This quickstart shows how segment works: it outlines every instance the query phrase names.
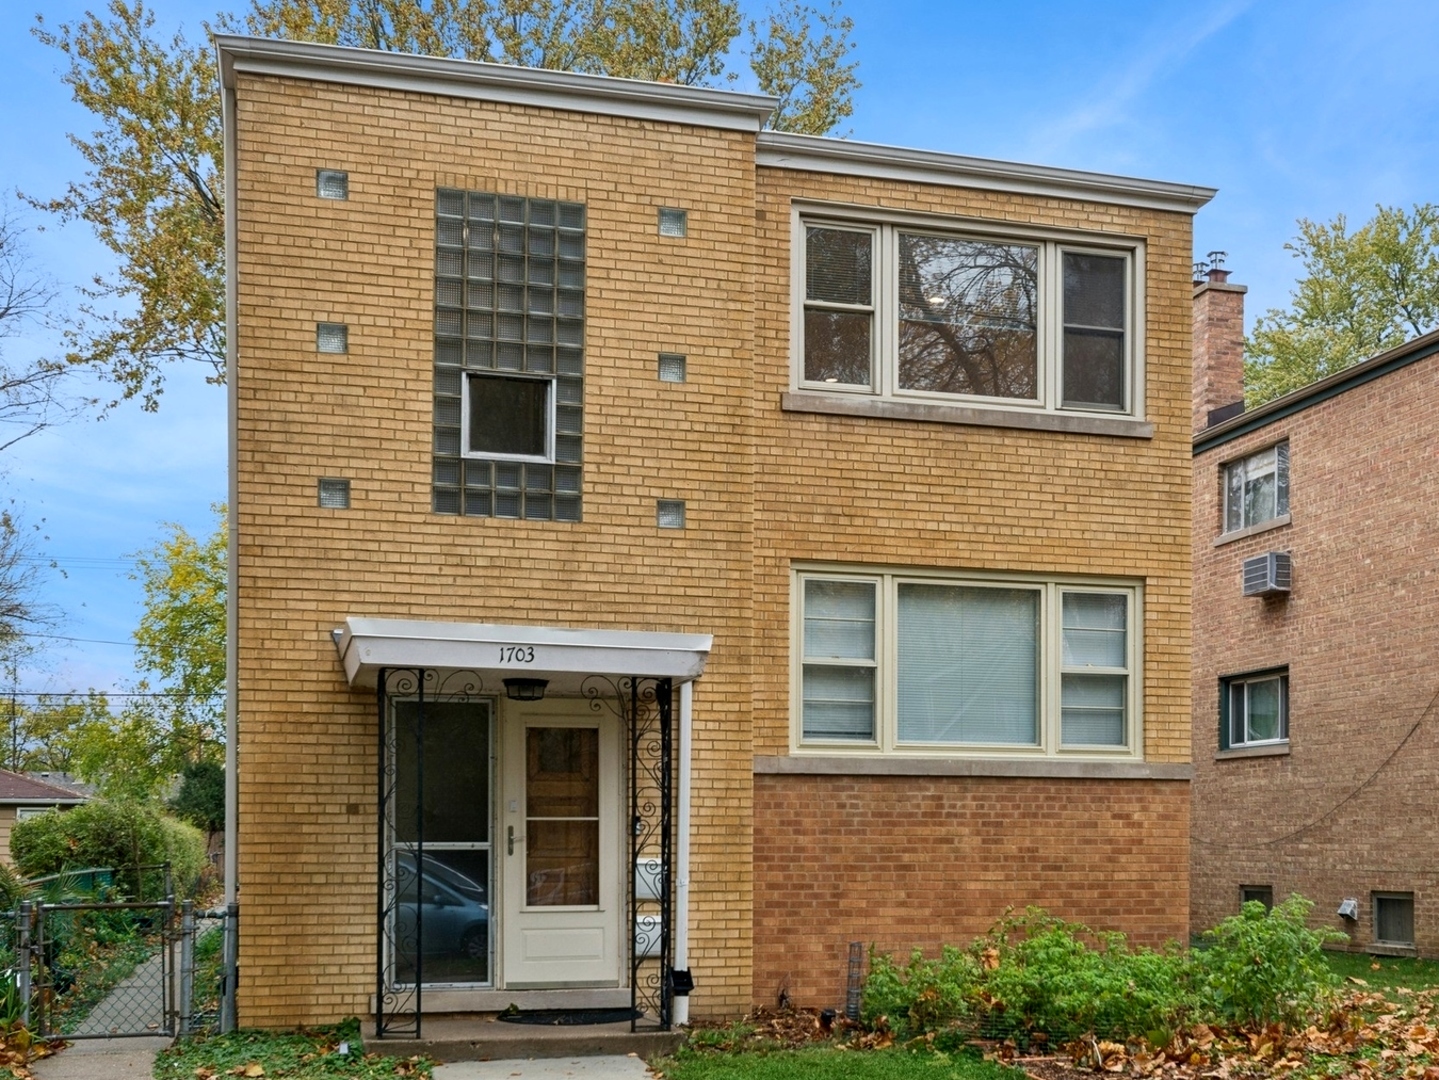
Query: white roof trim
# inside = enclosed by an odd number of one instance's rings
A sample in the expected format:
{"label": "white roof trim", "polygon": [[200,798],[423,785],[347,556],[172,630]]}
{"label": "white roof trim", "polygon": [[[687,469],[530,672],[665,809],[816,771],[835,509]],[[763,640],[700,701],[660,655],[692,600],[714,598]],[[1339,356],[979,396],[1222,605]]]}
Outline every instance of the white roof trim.
{"label": "white roof trim", "polygon": [[335,645],[350,686],[375,687],[380,668],[425,668],[440,671],[471,671],[493,678],[497,692],[503,677],[522,676],[549,679],[556,692],[578,692],[580,682],[589,675],[668,678],[681,683],[702,676],[713,640],[712,635],[465,623],[352,617],[334,632]]}
{"label": "white roof trim", "polygon": [[1078,198],[1118,205],[1193,213],[1210,201],[1218,191],[1214,188],[999,161],[837,139],[764,130],[757,138],[757,162],[758,166],[970,188],[1071,199]]}
{"label": "white roof trim", "polygon": [[394,90],[752,132],[760,130],[778,103],[777,98],[720,90],[437,57],[231,35],[215,35],[222,85],[233,90],[237,73],[260,74]]}

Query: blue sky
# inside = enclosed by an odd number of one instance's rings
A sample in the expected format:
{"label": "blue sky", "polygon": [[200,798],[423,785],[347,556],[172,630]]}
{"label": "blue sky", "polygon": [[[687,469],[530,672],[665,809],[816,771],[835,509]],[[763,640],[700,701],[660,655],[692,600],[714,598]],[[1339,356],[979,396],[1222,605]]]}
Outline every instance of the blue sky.
{"label": "blue sky", "polygon": [[[1221,193],[1196,219],[1195,251],[1227,250],[1234,279],[1249,286],[1249,316],[1285,303],[1298,265],[1284,249],[1299,216],[1327,220],[1340,212],[1361,223],[1376,206],[1439,200],[1439,86],[1431,68],[1439,45],[1439,5],[1429,0],[1216,0],[1210,3],[843,0],[854,22],[861,81],[848,134],[867,141],[1215,186]],[[20,690],[115,689],[133,680],[128,639],[141,610],[128,556],[160,539],[166,521],[204,534],[212,525],[210,506],[225,495],[224,395],[196,372],[175,371],[157,415],[129,405],[40,434],[0,457],[0,494],[41,530],[40,550],[60,568],[43,567],[44,596],[65,618],[56,633],[79,641],[52,639],[19,673]],[[82,167],[64,135],[90,127],[59,82],[59,59],[27,33],[35,9],[52,25],[77,19],[87,5],[69,0],[30,5],[7,3],[0,35],[0,190],[56,195]],[[51,224],[29,240],[35,264],[64,286],[74,286],[109,264],[85,228]],[[184,0],[154,0],[158,28],[197,39],[216,6]],[[4,345],[13,358],[45,352],[51,341],[37,332]]]}

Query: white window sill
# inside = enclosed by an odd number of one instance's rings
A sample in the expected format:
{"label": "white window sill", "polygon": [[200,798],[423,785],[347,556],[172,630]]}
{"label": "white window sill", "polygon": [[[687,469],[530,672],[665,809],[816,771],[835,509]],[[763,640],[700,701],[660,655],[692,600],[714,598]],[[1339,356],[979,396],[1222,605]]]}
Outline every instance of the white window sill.
{"label": "white window sill", "polygon": [[1216,752],[1213,758],[1217,761],[1234,759],[1283,756],[1287,756],[1291,753],[1288,741],[1281,743],[1267,744],[1251,746],[1244,746]]}
{"label": "white window sill", "polygon": [[801,390],[782,393],[781,409],[787,412],[869,417],[937,423],[1149,439],[1154,435],[1154,424],[1128,417],[1002,409],[988,407],[899,400],[864,394],[842,394]]}
{"label": "white window sill", "polygon": [[1188,763],[1158,763],[1070,758],[1029,759],[926,757],[797,754],[792,756],[755,756],[753,769],[755,774],[874,776],[949,776],[1148,780],[1191,780],[1194,768]]}
{"label": "white window sill", "polygon": [[1217,548],[1235,541],[1290,525],[1291,521],[1290,515],[1286,514],[1246,528],[1223,534],[1213,542],[1213,546]]}

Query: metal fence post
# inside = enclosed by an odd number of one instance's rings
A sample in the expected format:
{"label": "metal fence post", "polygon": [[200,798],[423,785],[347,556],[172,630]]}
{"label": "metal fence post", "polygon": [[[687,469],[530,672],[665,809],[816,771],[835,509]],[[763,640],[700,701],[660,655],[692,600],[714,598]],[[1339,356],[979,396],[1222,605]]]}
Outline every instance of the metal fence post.
{"label": "metal fence post", "polygon": [[238,975],[238,902],[230,902],[225,909],[223,948],[223,984],[221,998],[220,1030],[223,1034],[235,1031],[237,1026],[236,998]]}
{"label": "metal fence post", "polygon": [[179,1034],[186,1035],[191,1034],[193,1023],[192,1010],[194,971],[195,920],[193,900],[183,900],[181,909],[179,988]]}
{"label": "metal fence post", "polygon": [[21,901],[17,918],[18,925],[17,956],[19,966],[18,975],[18,991],[22,1004],[22,1021],[28,1029],[30,1025],[31,991],[31,951],[30,947],[31,931],[32,901]]}

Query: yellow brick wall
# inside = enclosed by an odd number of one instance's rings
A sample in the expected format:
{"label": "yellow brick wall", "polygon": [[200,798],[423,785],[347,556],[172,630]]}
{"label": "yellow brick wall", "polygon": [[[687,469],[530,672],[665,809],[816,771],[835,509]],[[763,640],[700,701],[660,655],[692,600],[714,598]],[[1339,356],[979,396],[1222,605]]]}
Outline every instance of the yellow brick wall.
{"label": "yellow brick wall", "polygon": [[[283,1026],[367,1013],[374,982],[376,723],[373,695],[347,689],[329,635],[347,616],[406,617],[714,633],[714,650],[695,696],[691,967],[697,977],[696,1016],[739,1012],[752,1001],[752,756],[788,750],[789,566],[803,560],[1142,577],[1146,585],[1145,736],[1149,760],[1189,760],[1188,216],[755,169],[750,135],[241,74],[238,87],[238,429],[241,1023]],[[780,413],[789,366],[789,200],[798,196],[1110,231],[1148,237],[1147,410],[1157,436],[1139,440]],[[443,517],[430,513],[434,196],[441,186],[583,202],[588,212],[583,524]],[[349,171],[349,201],[317,200],[313,180],[318,167]],[[351,479],[350,511],[317,508],[318,476]],[[315,322],[348,323],[349,355],[316,354]],[[689,210],[688,240],[657,237],[659,205]],[[687,383],[659,383],[654,365],[661,350],[689,356]],[[686,530],[655,528],[656,498],[687,501]],[[887,464],[908,458],[929,463],[899,475]]]}
{"label": "yellow brick wall", "polygon": [[[714,1010],[742,1009],[749,996],[749,652],[752,138],[739,134],[259,78],[242,78],[238,90],[239,345],[239,743],[242,1023],[293,1024],[366,1013],[374,981],[376,724],[373,695],[347,690],[328,634],[347,616],[362,615],[714,633],[708,675],[695,690],[694,921],[692,964]],[[430,513],[434,204],[437,186],[579,201],[588,206],[584,524],[445,517]],[[345,513],[316,507],[316,477],[350,477],[353,508]],[[349,324],[349,355],[318,355],[313,347],[317,320]],[[349,170],[349,201],[315,199],[316,168]],[[689,208],[689,238],[682,242],[657,237],[658,206]],[[681,532],[655,528],[656,498],[685,499],[689,526]],[[689,354],[687,383],[659,383],[654,372],[659,351]]]}
{"label": "yellow brick wall", "polygon": [[[762,168],[758,173],[755,383],[755,753],[784,754],[790,745],[789,591],[791,562],[814,561],[967,570],[1110,575],[1142,579],[1145,586],[1145,756],[1153,762],[1189,761],[1190,459],[1189,444],[1191,220],[1188,216],[1034,197]],[[1156,426],[1152,440],[781,412],[780,397],[790,381],[790,240],[792,199],[1077,229],[1147,238],[1146,415]]]}

